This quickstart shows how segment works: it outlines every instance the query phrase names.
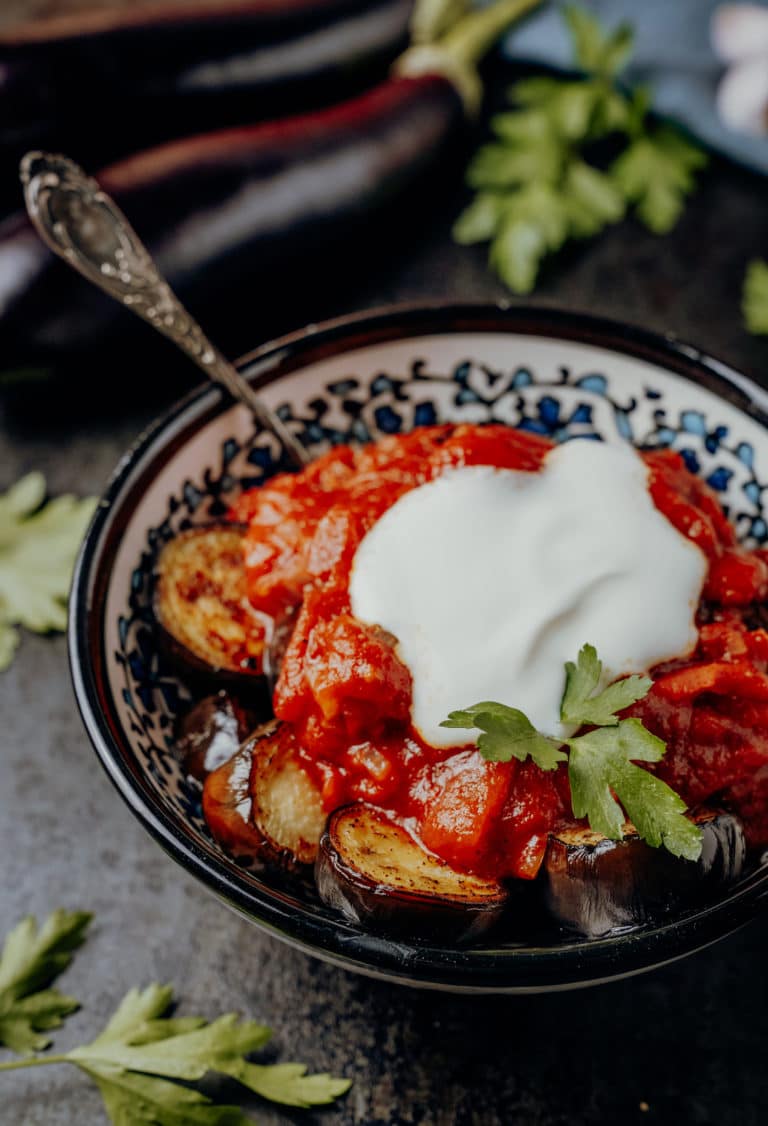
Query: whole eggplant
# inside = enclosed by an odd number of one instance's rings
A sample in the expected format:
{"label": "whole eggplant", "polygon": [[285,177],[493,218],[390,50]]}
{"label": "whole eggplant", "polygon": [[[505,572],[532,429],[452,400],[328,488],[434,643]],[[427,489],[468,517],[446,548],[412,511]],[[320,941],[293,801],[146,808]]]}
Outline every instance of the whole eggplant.
{"label": "whole eggplant", "polygon": [[191,7],[167,4],[85,12],[18,25],[0,33],[0,167],[1,201],[13,188],[18,161],[28,148],[58,148],[87,164],[98,165],[161,141],[240,123],[268,119],[327,104],[379,80],[405,43],[414,0],[209,0]]}
{"label": "whole eggplant", "polygon": [[[455,79],[439,72],[435,57],[426,55],[426,74],[396,74],[366,93],[325,110],[280,121],[214,132],[161,145],[103,169],[97,177],[124,209],[177,293],[209,323],[209,305],[230,303],[239,293],[248,292],[255,315],[272,301],[288,298],[297,279],[308,277],[321,286],[341,267],[346,253],[365,244],[379,221],[421,185],[440,192],[440,167],[460,142],[467,113]],[[68,353],[82,356],[115,339],[132,321],[131,315],[75,275],[43,247],[28,222],[18,217],[0,229],[0,325],[4,365],[58,362]],[[501,0],[466,20],[474,31],[478,16],[496,33],[538,0]],[[471,62],[495,36],[487,33],[469,37]]]}

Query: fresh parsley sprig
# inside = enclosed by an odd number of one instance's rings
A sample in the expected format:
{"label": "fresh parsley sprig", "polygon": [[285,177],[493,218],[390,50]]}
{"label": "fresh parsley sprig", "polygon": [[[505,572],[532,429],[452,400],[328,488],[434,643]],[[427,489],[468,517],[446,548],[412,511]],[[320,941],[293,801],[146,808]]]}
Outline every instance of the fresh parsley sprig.
{"label": "fresh parsley sprig", "polygon": [[748,267],[744,282],[742,301],[742,309],[746,325],[749,332],[755,334],[768,334],[768,263],[759,259],[751,262]]}
{"label": "fresh parsley sprig", "polygon": [[19,1053],[44,1050],[51,1041],[40,1033],[60,1026],[64,1017],[79,1008],[77,1000],[47,986],[69,965],[75,950],[84,941],[85,931],[91,919],[89,913],[58,910],[53,912],[39,930],[35,919],[30,916],[20,921],[7,936],[0,959],[0,1043]]}
{"label": "fresh parsley sprig", "polygon": [[491,119],[496,140],[481,147],[468,167],[467,182],[478,193],[454,225],[454,238],[461,244],[490,241],[490,265],[515,293],[529,293],[545,256],[561,248],[568,239],[591,237],[624,217],[628,208],[654,233],[664,233],[674,226],[694,185],[694,173],[707,162],[704,153],[670,125],[653,122],[649,116],[649,97],[642,87],[632,92],[616,83],[632,49],[632,29],[625,24],[607,33],[590,14],[572,5],[563,11],[573,43],[575,63],[583,78],[540,76],[516,82],[508,91],[514,108]]}
{"label": "fresh parsley sprig", "polygon": [[[117,1126],[247,1126],[253,1121],[238,1107],[215,1104],[206,1094],[188,1085],[212,1071],[229,1077],[267,1100],[297,1108],[328,1104],[347,1091],[351,1082],[326,1074],[308,1074],[304,1063],[257,1064],[247,1057],[265,1046],[272,1034],[267,1026],[228,1013],[209,1023],[204,1017],[166,1017],[174,1001],[171,986],[154,984],[142,990],[132,989],[125,996],[103,1030],[89,1043],[60,1054],[33,1055],[0,1063],[0,1071],[67,1063],[76,1066],[97,1084],[110,1120]],[[87,913],[55,911],[38,932],[36,921],[27,917],[8,934],[0,960],[0,1043],[19,1053],[43,1050],[51,1042],[37,1033],[60,1025],[64,1016],[78,1008],[78,1002],[46,986],[69,964],[91,918]]]}
{"label": "fresh parsley sprig", "polygon": [[97,503],[95,498],[79,499],[71,495],[60,496],[44,504],[46,493],[45,479],[41,473],[32,471],[0,496],[0,672],[10,665],[19,642],[18,625],[39,633],[66,629],[68,593],[76,555],[83,536]]}
{"label": "fresh parsley sprig", "polygon": [[567,760],[573,813],[576,818],[587,818],[592,829],[610,839],[621,839],[626,818],[630,819],[641,838],[654,847],[664,846],[673,855],[696,861],[702,850],[702,831],[685,816],[686,804],[667,784],[635,763],[659,761],[665,752],[665,743],[647,730],[637,718],[620,718],[619,713],[646,695],[653,682],[647,677],[629,676],[598,691],[602,676],[602,664],[593,645],[582,647],[576,663],[568,662],[560,717],[563,723],[595,729],[563,740],[539,732],[521,710],[488,701],[450,714],[441,727],[480,730],[477,747],[487,761],[532,760],[541,770],[551,771]]}

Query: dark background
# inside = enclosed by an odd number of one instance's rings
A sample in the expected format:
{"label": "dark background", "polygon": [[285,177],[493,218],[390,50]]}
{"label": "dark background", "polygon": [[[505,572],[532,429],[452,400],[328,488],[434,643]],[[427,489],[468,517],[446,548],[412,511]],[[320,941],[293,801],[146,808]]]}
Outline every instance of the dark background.
{"label": "dark background", "polygon": [[[253,1112],[261,1123],[298,1122],[493,1126],[631,1126],[635,1123],[762,1126],[768,1116],[766,958],[768,923],[764,919],[707,951],[644,977],[582,991],[543,996],[470,998],[400,989],[344,973],[282,946],[228,912],[158,849],[122,804],[98,766],[76,712],[67,672],[65,640],[25,637],[14,666],[0,678],[0,931],[31,910],[41,916],[58,904],[96,911],[92,936],[61,984],[85,1003],[55,1040],[63,1049],[94,1033],[129,987],[155,980],[175,982],[183,1012],[214,1016],[233,1007],[273,1025],[280,1059],[298,1059],[355,1079],[351,1094],[328,1112],[284,1114],[254,1101]],[[745,334],[739,310],[741,278],[749,258],[768,253],[768,214],[765,181],[715,160],[675,232],[659,239],[630,221],[558,257],[544,272],[534,300],[618,318],[690,341],[768,385],[768,341]],[[154,378],[138,392],[129,374],[114,378],[105,355],[102,397],[84,398],[75,379],[63,396],[69,410],[45,410],[46,402],[62,401],[61,389],[39,384],[35,402],[0,404],[0,487],[34,467],[46,472],[52,492],[98,493],[121,453],[179,384],[165,385],[162,349],[151,354]],[[388,233],[389,252],[373,253],[353,269],[283,309],[275,332],[357,309],[422,298],[496,299],[507,295],[486,269],[484,250],[452,246],[448,231],[465,197],[458,179],[434,183],[430,208]],[[0,1123],[90,1126],[104,1121],[99,1096],[85,1078],[61,1068],[0,1076]],[[220,343],[230,351],[256,345],[266,337],[248,338],[249,302],[243,297],[241,325]],[[509,73],[496,63],[491,80],[496,98]]]}

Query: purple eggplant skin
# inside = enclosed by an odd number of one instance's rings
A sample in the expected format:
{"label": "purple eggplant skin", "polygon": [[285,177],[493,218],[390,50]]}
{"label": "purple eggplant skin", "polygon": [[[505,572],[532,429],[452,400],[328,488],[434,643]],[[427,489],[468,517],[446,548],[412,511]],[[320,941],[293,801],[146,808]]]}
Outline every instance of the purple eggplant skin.
{"label": "purple eggplant skin", "polygon": [[[254,310],[277,294],[289,298],[298,276],[324,286],[347,254],[370,242],[372,230],[419,190],[439,191],[442,167],[463,147],[465,113],[454,84],[438,74],[416,77],[394,77],[362,95],[316,113],[193,137],[150,149],[104,169],[97,177],[124,209],[178,295],[208,323],[211,303],[225,302],[244,289],[253,293]],[[4,364],[61,361],[68,352],[81,355],[114,341],[132,324],[132,315],[76,276],[42,246],[28,223],[13,220],[0,242],[0,329],[4,343]]]}
{"label": "purple eggplant skin", "polygon": [[651,848],[633,832],[617,842],[578,826],[553,834],[550,838],[543,871],[544,899],[552,918],[567,929],[595,938],[661,920],[672,912],[683,910],[712,896],[742,873],[746,859],[746,844],[741,821],[729,812],[701,809],[690,816],[703,829],[703,850],[700,859],[694,862],[675,857],[663,848]]}
{"label": "purple eggplant skin", "polygon": [[215,694],[206,697],[194,704],[190,710],[183,715],[177,724],[173,749],[175,757],[181,762],[187,774],[201,781],[224,763],[230,760],[250,733],[256,728],[260,717],[250,708],[245,706],[232,694],[222,689]]}
{"label": "purple eggplant skin", "polygon": [[510,897],[506,889],[497,882],[451,869],[450,865],[426,852],[404,829],[392,821],[383,810],[357,803],[334,811],[321,838],[315,865],[315,880],[321,900],[352,923],[395,936],[441,943],[467,944],[485,935],[500,922]]}
{"label": "purple eggplant skin", "polygon": [[[56,149],[93,168],[166,140],[239,124],[284,116],[332,103],[382,79],[388,66],[406,45],[413,0],[227,0],[182,8],[171,4],[84,13],[21,25],[0,35],[0,183],[6,200],[21,200],[14,181],[20,157],[31,148]],[[100,126],[93,126],[97,107]]]}

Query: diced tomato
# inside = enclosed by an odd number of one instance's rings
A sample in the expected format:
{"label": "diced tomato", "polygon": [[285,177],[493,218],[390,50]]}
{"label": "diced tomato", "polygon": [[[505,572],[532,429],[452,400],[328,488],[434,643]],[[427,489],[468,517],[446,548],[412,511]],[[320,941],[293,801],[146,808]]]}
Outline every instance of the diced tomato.
{"label": "diced tomato", "polygon": [[318,621],[311,630],[305,651],[304,670],[309,691],[326,724],[344,732],[345,741],[354,740],[376,732],[385,724],[406,724],[409,718],[412,682],[410,672],[397,656],[391,643],[380,630],[357,621],[350,613],[341,613],[332,618]]}
{"label": "diced tomato", "polygon": [[722,556],[711,563],[704,591],[704,597],[721,605],[736,606],[747,606],[754,602],[764,600],[768,591],[768,566],[763,559],[754,554],[747,554],[739,549],[727,549]]}
{"label": "diced tomato", "polygon": [[699,632],[699,650],[701,654],[710,660],[729,660],[746,656],[748,652],[748,634],[742,625],[728,623],[714,622],[703,625]]}
{"label": "diced tomato", "polygon": [[558,821],[570,814],[570,799],[563,800],[563,783],[567,791],[567,774],[562,768],[552,772],[545,772],[528,760],[520,767],[512,784],[501,817],[496,837],[497,869],[505,876],[527,879],[535,878],[544,859],[549,833]]}
{"label": "diced tomato", "polygon": [[424,808],[420,831],[424,844],[442,858],[463,868],[472,869],[482,865],[482,860],[491,843],[496,822],[506,799],[514,765],[486,762],[476,749],[457,753],[428,769],[429,799]]}
{"label": "diced tomato", "polygon": [[545,437],[499,425],[491,425],[483,427],[460,426],[430,454],[430,464],[439,472],[449,467],[484,465],[534,472],[541,468],[546,456],[554,447],[554,443]]}
{"label": "diced tomato", "polygon": [[768,700],[768,677],[746,660],[732,661],[715,661],[682,669],[659,678],[654,684],[654,692],[673,701],[688,701],[707,692],[722,696],[732,694],[738,697],[759,700]]}

